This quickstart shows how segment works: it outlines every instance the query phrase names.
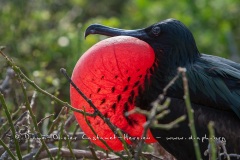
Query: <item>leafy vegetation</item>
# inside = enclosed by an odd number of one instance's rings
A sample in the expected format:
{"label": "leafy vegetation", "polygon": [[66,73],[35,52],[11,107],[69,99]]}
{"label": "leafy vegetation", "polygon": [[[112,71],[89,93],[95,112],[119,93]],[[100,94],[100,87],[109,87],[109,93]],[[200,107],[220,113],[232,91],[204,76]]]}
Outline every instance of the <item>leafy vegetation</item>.
{"label": "leafy vegetation", "polygon": [[[17,65],[21,67],[22,71],[31,79],[42,88],[64,100],[69,102],[69,85],[65,78],[59,72],[59,68],[66,68],[68,73],[71,73],[76,62],[83,53],[94,44],[106,37],[102,36],[90,36],[84,41],[84,29],[89,25],[93,23],[99,23],[114,27],[129,29],[133,29],[146,27],[152,24],[168,18],[174,18],[180,20],[192,31],[200,51],[206,53],[233,59],[239,62],[240,30],[239,24],[240,6],[240,0],[214,0],[210,1],[206,0],[197,0],[193,1],[187,0],[177,1],[171,0],[165,1],[151,0],[153,1],[141,0],[118,0],[112,1],[104,0],[100,1],[96,0],[46,0],[42,1],[32,0],[1,0],[0,11],[0,46],[6,46],[5,53],[14,60]],[[38,93],[35,106],[34,111],[37,116],[38,121],[45,117],[47,113],[58,113],[61,109],[58,104]],[[11,97],[12,93],[7,96],[6,102],[11,113],[15,112],[19,106],[24,106],[24,96],[17,91],[14,93],[16,98]],[[6,75],[7,64],[4,58],[0,58],[0,79],[3,80]],[[30,98],[33,94],[33,87],[26,92]],[[16,87],[17,84],[12,83],[13,87],[20,90],[20,87]],[[4,114],[0,106],[0,118]],[[56,117],[50,117],[51,120]]]}
{"label": "leafy vegetation", "polygon": [[[109,1],[105,0],[101,1],[93,0],[89,1],[85,0],[58,0],[33,1],[25,0],[20,1],[16,0],[2,0],[0,8],[1,12],[0,17],[1,20],[0,25],[0,45],[6,46],[7,51],[14,60],[23,68],[26,73],[45,88],[52,92],[58,91],[64,97],[68,97],[68,85],[64,79],[59,74],[59,68],[65,67],[70,73],[78,59],[89,47],[104,37],[92,36],[84,40],[84,30],[89,24],[96,23],[100,23],[111,26],[129,29],[142,28],[162,20],[169,18],[173,18],[178,19],[187,25],[194,35],[200,51],[205,53],[217,55],[229,58],[238,56],[238,47],[240,42],[239,38],[240,32],[239,26],[240,2],[236,0],[223,1],[225,0],[215,1],[200,0],[192,1],[186,0],[178,1],[170,0],[170,1],[124,0]],[[1,59],[1,73],[3,73],[5,63]]]}

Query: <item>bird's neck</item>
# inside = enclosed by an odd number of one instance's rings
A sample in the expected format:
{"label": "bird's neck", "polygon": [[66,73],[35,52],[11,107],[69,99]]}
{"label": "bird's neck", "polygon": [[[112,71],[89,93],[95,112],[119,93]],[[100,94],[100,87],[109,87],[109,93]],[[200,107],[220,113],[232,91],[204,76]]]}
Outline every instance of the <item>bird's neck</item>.
{"label": "bird's neck", "polygon": [[161,92],[172,79],[177,75],[179,66],[180,67],[183,67],[187,69],[187,70],[191,70],[192,67],[195,63],[201,56],[201,55],[198,50],[197,47],[184,47],[180,49],[178,48],[171,48],[164,50],[166,51],[163,50],[157,54],[156,58],[158,62],[158,65],[156,69],[154,74],[157,76],[153,76],[151,80],[154,81],[159,84]]}
{"label": "bird's neck", "polygon": [[177,68],[180,67],[188,67],[188,66],[193,64],[196,60],[196,59],[200,57],[200,54],[196,46],[192,45],[194,46],[182,47],[164,47],[155,51],[156,55],[156,57],[159,61],[159,64],[160,72],[165,72],[165,73],[168,77],[168,73],[170,72],[172,72],[176,73]]}
{"label": "bird's neck", "polygon": [[[155,100],[156,100],[159,95],[163,93],[163,90],[166,86],[177,74],[177,68],[180,67],[186,67],[187,69],[188,70],[200,56],[199,52],[197,52],[193,55],[189,56],[185,55],[187,54],[180,56],[181,54],[180,52],[177,56],[173,54],[176,53],[173,49],[171,54],[169,51],[168,55],[160,50],[160,53],[156,56],[154,65],[152,67],[149,71],[148,74],[150,76],[146,76],[144,86],[145,90],[141,93],[140,93],[137,99],[137,106],[143,109],[149,109],[152,107],[148,105]],[[178,79],[176,83],[171,87],[175,88],[178,87],[178,84],[182,84],[181,79]],[[170,95],[173,97],[178,97],[183,95],[183,92],[179,91],[178,94],[182,94],[180,95]],[[171,90],[172,88],[168,89]]]}

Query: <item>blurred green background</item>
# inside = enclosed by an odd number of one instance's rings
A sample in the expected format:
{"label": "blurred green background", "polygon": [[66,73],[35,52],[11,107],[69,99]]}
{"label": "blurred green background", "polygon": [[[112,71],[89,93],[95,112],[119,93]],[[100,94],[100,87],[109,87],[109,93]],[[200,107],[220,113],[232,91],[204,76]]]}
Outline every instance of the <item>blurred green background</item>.
{"label": "blurred green background", "polygon": [[[0,5],[0,46],[6,46],[5,53],[15,61],[18,66],[33,80],[41,87],[54,94],[59,96],[63,101],[69,101],[69,85],[63,76],[59,72],[60,67],[66,68],[70,75],[76,62],[83,53],[94,44],[106,37],[102,36],[90,36],[84,41],[84,29],[89,25],[93,23],[99,23],[110,26],[127,29],[132,29],[143,28],[160,21],[169,18],[174,18],[179,20],[189,27],[195,37],[199,50],[202,52],[232,59],[239,61],[240,27],[239,28],[240,17],[240,0],[183,0],[179,1],[171,0],[154,0],[150,1],[144,0],[116,0],[112,1],[108,0],[19,0],[1,0]],[[56,104],[52,103],[50,99],[38,95],[37,102],[38,114],[43,115],[47,112],[52,112]],[[7,64],[1,56],[0,61],[0,74],[1,80],[5,75]],[[21,103],[21,98],[18,98],[19,104]],[[30,88],[29,91],[34,90]]]}

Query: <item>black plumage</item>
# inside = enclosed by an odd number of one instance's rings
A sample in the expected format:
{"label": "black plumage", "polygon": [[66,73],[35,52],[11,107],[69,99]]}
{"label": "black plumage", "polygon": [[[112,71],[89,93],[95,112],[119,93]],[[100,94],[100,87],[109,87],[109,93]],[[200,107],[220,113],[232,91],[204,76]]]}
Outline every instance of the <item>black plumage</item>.
{"label": "black plumage", "polygon": [[[203,159],[209,159],[202,154],[207,149],[208,141],[206,140],[202,142],[202,137],[208,137],[208,133],[207,124],[212,120],[215,124],[216,137],[221,137],[226,139],[226,146],[229,153],[236,153],[240,154],[240,64],[234,62],[223,58],[204,54],[199,52],[192,34],[186,26],[179,21],[174,19],[169,19],[155,24],[143,29],[133,30],[125,30],[108,27],[96,24],[87,28],[85,36],[92,34],[101,34],[109,36],[116,36],[123,35],[136,37],[148,43],[154,50],[156,58],[155,60],[157,64],[154,68],[150,81],[146,81],[144,90],[138,97],[136,106],[146,109],[150,109],[152,103],[163,91],[163,89],[177,73],[177,67],[185,67],[187,70],[187,75],[189,83],[189,88],[191,101],[194,112],[194,118],[200,146],[201,152]],[[179,127],[168,131],[155,129],[152,129],[153,134],[157,139],[161,145],[179,160],[195,159],[195,154],[192,141],[188,139],[191,136],[187,120],[179,124]],[[178,79],[176,83],[170,87],[166,96],[171,98],[170,113],[163,119],[158,123],[168,123],[186,113],[186,109],[183,97],[183,89],[182,80]],[[166,140],[166,137],[184,137],[184,140]]]}

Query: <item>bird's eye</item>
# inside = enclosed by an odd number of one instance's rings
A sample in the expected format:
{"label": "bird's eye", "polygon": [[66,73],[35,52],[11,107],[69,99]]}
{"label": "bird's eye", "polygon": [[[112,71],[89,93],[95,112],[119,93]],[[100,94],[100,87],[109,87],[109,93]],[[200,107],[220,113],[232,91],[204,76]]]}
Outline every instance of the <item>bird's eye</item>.
{"label": "bird's eye", "polygon": [[158,36],[159,35],[161,31],[160,27],[157,26],[152,28],[152,33],[155,35],[153,36]]}

